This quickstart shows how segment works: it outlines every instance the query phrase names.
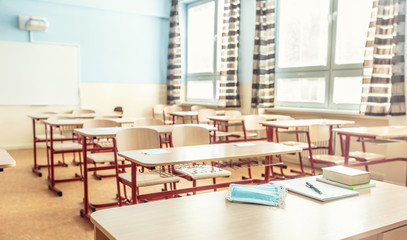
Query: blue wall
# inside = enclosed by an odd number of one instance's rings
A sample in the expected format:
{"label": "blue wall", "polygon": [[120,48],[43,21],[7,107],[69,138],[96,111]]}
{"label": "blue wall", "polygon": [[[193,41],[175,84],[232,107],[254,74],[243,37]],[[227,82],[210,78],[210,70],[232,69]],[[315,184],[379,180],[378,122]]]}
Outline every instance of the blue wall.
{"label": "blue wall", "polygon": [[29,32],[18,28],[18,16],[30,16],[47,17],[50,26],[47,32],[33,32],[33,41],[74,44],[80,46],[81,58],[81,82],[147,83],[156,84],[164,84],[166,77],[167,53],[169,26],[170,0],[59,0],[0,0],[0,41],[8,41],[29,42]]}

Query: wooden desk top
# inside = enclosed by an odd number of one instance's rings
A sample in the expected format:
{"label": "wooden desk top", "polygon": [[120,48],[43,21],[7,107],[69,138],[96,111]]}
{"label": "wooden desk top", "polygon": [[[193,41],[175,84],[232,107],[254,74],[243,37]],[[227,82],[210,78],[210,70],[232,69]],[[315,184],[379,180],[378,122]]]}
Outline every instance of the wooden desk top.
{"label": "wooden desk top", "polygon": [[301,151],[302,149],[275,143],[260,141],[255,141],[248,143],[251,145],[245,146],[236,146],[237,143],[214,144],[189,146],[169,148],[166,153],[154,154],[144,154],[145,150],[122,151],[117,154],[123,157],[130,161],[143,166],[156,166],[178,164],[192,163],[196,162],[215,161],[252,157],[259,157],[287,153],[296,153]]}
{"label": "wooden desk top", "polygon": [[287,196],[284,207],[273,207],[260,205],[239,203],[231,203],[225,199],[225,191],[214,192],[185,197],[97,211],[91,215],[91,222],[110,239],[125,240],[137,238],[144,239],[245,239],[266,239],[281,240],[294,239],[317,240],[358,239],[369,236],[407,224],[407,188],[377,181],[377,186],[372,188],[358,190],[358,196],[336,200],[324,203],[291,193]]}
{"label": "wooden desk top", "polygon": [[293,120],[275,121],[271,121],[262,123],[263,126],[267,126],[284,128],[295,127],[307,127],[315,125],[335,125],[352,124],[355,122],[353,121],[340,120],[328,119],[299,119],[297,120]]}
{"label": "wooden desk top", "polygon": [[56,120],[46,120],[43,122],[51,126],[82,126],[86,120],[87,119],[60,119]]}
{"label": "wooden desk top", "polygon": [[[82,135],[82,136],[91,137],[115,137],[117,132],[122,129],[128,128],[130,127],[113,127],[111,128],[98,128],[80,129],[76,129],[73,131]],[[218,129],[217,128],[213,126],[204,124],[179,124],[177,125],[167,125],[145,126],[139,126],[137,127],[148,128],[153,129],[157,131],[161,134],[167,134],[171,133],[174,127],[181,126],[201,126],[206,128],[210,131],[214,131]]]}
{"label": "wooden desk top", "polygon": [[6,168],[15,166],[16,164],[15,160],[11,157],[9,153],[5,150],[0,149],[0,168]]}
{"label": "wooden desk top", "polygon": [[[213,121],[222,121],[226,122],[231,121],[240,121],[244,120],[244,115],[242,116],[237,117],[225,116],[210,116],[207,118]],[[259,116],[263,116],[267,121],[282,120],[286,120],[291,119],[291,117],[284,115],[266,114],[259,114]]]}
{"label": "wooden desk top", "polygon": [[352,136],[360,136],[379,137],[387,138],[390,137],[394,137],[407,136],[407,127],[405,126],[379,126],[377,127],[361,127],[347,128],[333,129],[334,132],[340,133]]}
{"label": "wooden desk top", "polygon": [[168,113],[171,115],[181,117],[193,116],[197,116],[198,114],[198,112],[196,111],[175,111],[177,112]]}

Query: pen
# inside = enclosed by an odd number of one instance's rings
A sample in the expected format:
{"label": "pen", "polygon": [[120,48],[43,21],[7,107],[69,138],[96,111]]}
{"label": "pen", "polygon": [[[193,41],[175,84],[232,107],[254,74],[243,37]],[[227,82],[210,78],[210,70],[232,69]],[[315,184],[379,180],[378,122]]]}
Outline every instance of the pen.
{"label": "pen", "polygon": [[316,192],[320,194],[322,194],[322,192],[317,188],[315,186],[308,182],[306,182],[306,186],[312,189]]}

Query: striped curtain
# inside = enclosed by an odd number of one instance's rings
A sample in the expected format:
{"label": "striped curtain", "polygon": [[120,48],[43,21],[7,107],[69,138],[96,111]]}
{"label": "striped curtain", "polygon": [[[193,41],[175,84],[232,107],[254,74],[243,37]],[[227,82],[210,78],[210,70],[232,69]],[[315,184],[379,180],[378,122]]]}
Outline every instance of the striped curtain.
{"label": "striped curtain", "polygon": [[239,39],[240,11],[240,0],[225,0],[224,5],[224,13],[222,37],[221,64],[219,95],[219,105],[223,107],[240,107],[239,87],[238,76],[238,61]]}
{"label": "striped curtain", "polygon": [[374,0],[372,13],[368,33],[365,52],[365,56],[363,72],[362,99],[360,109],[361,113],[367,115],[376,115],[380,116],[389,115],[405,115],[405,99],[404,76],[404,53],[405,31],[405,0]]}
{"label": "striped curtain", "polygon": [[178,6],[178,0],[172,0],[170,19],[169,43],[168,48],[168,56],[167,79],[167,104],[176,104],[180,103],[181,85],[181,45],[179,21]]}
{"label": "striped curtain", "polygon": [[252,97],[251,104],[252,108],[270,108],[274,107],[274,92],[275,70],[275,0],[256,0],[256,25],[254,46],[253,65],[252,92]]}

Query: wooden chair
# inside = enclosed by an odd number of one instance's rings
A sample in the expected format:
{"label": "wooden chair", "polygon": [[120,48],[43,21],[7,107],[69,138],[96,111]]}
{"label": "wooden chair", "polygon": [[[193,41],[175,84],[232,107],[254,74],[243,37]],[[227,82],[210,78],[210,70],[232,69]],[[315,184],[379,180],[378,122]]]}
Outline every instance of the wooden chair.
{"label": "wooden chair", "polygon": [[133,126],[151,126],[160,125],[164,125],[164,124],[163,120],[159,119],[151,118],[142,118],[134,121]]}
{"label": "wooden chair", "polygon": [[210,116],[216,116],[216,111],[214,109],[204,108],[198,110],[198,123],[201,124],[209,124],[210,122],[211,121],[207,118]]}
{"label": "wooden chair", "polygon": [[167,106],[163,104],[157,104],[153,106],[152,111],[152,118],[159,118],[159,116],[162,120],[163,117],[161,115],[163,114],[164,108]]}
{"label": "wooden chair", "polygon": [[[265,128],[260,123],[267,121],[263,116],[257,115],[248,115],[243,118],[241,125],[243,131],[235,131],[229,132],[230,136],[228,137],[238,137],[238,139],[234,139],[230,141],[251,141],[266,140],[267,138]],[[253,163],[257,163],[262,160],[250,158],[248,159],[239,159],[239,161],[230,163],[231,164],[240,166],[243,165],[247,165],[248,171],[248,178],[252,178],[251,166]]]}
{"label": "wooden chair", "polygon": [[[283,144],[301,148],[309,153],[309,159],[312,172],[311,175],[315,175],[315,164],[320,164],[328,166],[339,165],[344,165],[344,156],[334,155],[333,151],[333,147],[331,143],[332,139],[332,126],[324,125],[313,125],[308,127],[308,130],[301,130],[297,129],[293,130],[289,129],[283,133],[295,134],[296,138],[296,141],[284,141],[279,143]],[[303,167],[302,154],[298,152],[300,169],[299,171],[292,170],[290,171],[298,174],[296,175],[284,175],[287,177],[300,177],[309,174],[304,171]],[[315,150],[323,150],[327,151],[327,154],[315,154]],[[305,136],[305,141],[300,141],[299,135]],[[354,158],[349,158],[349,162],[353,162],[358,161]],[[277,139],[278,142],[278,136]]]}
{"label": "wooden chair", "polygon": [[266,120],[263,116],[257,115],[246,115],[241,122],[242,130],[243,131],[229,131],[228,133],[230,137],[236,137],[239,139],[234,139],[230,141],[247,141],[266,140],[267,138],[265,128],[259,123],[265,122]]}
{"label": "wooden chair", "polygon": [[[133,126],[137,127],[141,126],[155,126],[164,125],[164,124],[163,120],[159,119],[149,118],[141,118],[143,119],[138,119],[134,121]],[[163,136],[160,135],[160,139],[161,145],[165,143],[166,147],[169,147],[170,143],[169,137],[167,134],[163,134]]]}
{"label": "wooden chair", "polygon": [[[187,165],[175,166],[175,172],[188,180],[193,182],[193,187],[196,187],[196,181],[202,179],[208,179],[212,178],[214,184],[216,184],[216,177],[229,177],[231,174],[231,172],[214,166],[214,164],[209,165],[203,164],[185,164]],[[177,147],[183,146],[202,145],[210,143],[210,137],[209,132],[206,128],[199,126],[175,126],[172,132],[172,146]]]}
{"label": "wooden chair", "polygon": [[[48,166],[49,164],[49,158],[50,154],[61,154],[62,160],[56,165],[68,166],[65,161],[65,153],[73,153],[73,163],[76,165],[80,165],[81,161],[81,154],[79,154],[79,161],[76,161],[76,152],[80,152],[82,148],[80,143],[78,142],[75,134],[73,133],[74,127],[67,127],[61,126],[61,127],[53,129],[53,150],[49,144],[50,136],[50,126],[46,129],[47,147],[47,152]],[[55,115],[57,116],[52,116],[47,119],[50,120],[57,120],[72,119],[72,117],[66,116],[61,116]],[[82,175],[82,169],[80,169],[81,173]]]}
{"label": "wooden chair", "polygon": [[243,115],[242,114],[240,111],[236,110],[226,110],[225,112],[225,116],[235,117],[239,117]]}
{"label": "wooden chair", "polygon": [[[78,126],[72,126],[68,127],[62,126],[53,126],[47,125],[46,130],[46,134],[47,138],[46,143],[47,158],[48,172],[48,180],[51,180],[47,187],[51,190],[55,191],[60,196],[62,196],[62,191],[61,191],[55,187],[56,182],[63,182],[74,181],[82,179],[83,175],[81,160],[82,144],[79,143],[77,136],[73,133],[73,129],[80,127]],[[73,163],[80,166],[80,174],[76,173],[74,178],[55,179],[55,164],[53,164],[55,161],[55,155],[61,154],[62,158],[62,164],[60,161],[58,165],[62,165],[67,166],[65,162],[65,154],[69,153],[73,155]],[[61,116],[53,116],[47,119],[50,120],[58,120],[67,119],[67,117]],[[53,136],[56,134],[53,132],[59,132],[63,137],[56,139],[51,139],[51,135]],[[76,152],[79,156],[79,162],[76,161]]]}
{"label": "wooden chair", "polygon": [[[92,151],[91,153],[87,154],[87,161],[94,164],[94,176],[100,180],[104,177],[112,177],[116,176],[115,174],[101,175],[97,173],[98,170],[102,170],[115,169],[114,162],[115,162],[113,148],[113,143],[112,139],[106,138],[96,139],[89,143],[81,143],[84,144],[89,144],[93,145]],[[116,127],[120,127],[120,124],[114,121],[106,119],[89,119],[84,122],[83,128],[97,128]],[[130,165],[125,166],[124,162],[124,158],[119,157],[119,159],[122,163],[122,171],[124,171],[124,167],[129,167]],[[110,164],[108,166],[104,166],[100,167],[96,166],[99,164],[100,165]]]}
{"label": "wooden chair", "polygon": [[198,110],[206,108],[203,106],[198,105],[194,105],[192,106],[191,107],[191,111],[198,111]]}
{"label": "wooden chair", "polygon": [[[122,173],[119,171],[118,158],[117,152],[130,150],[153,149],[160,148],[160,142],[159,133],[153,129],[143,128],[139,128],[131,128],[123,129],[117,132],[115,141],[115,161],[117,181],[118,202],[121,206],[123,199],[120,189],[120,183],[123,183],[124,197],[127,201],[126,186],[131,187],[132,182],[131,173]],[[180,182],[180,178],[171,174],[163,168],[152,170],[145,168],[141,171],[137,171],[137,187],[136,191],[139,195],[139,188],[142,187],[164,184],[164,190],[167,190],[167,184],[169,184],[171,189],[176,189],[176,183]]]}
{"label": "wooden chair", "polygon": [[169,114],[171,113],[179,111],[182,111],[182,108],[180,106],[176,105],[172,105],[170,106],[165,106],[163,110],[163,120],[165,125],[172,125],[173,123],[172,116]]}

